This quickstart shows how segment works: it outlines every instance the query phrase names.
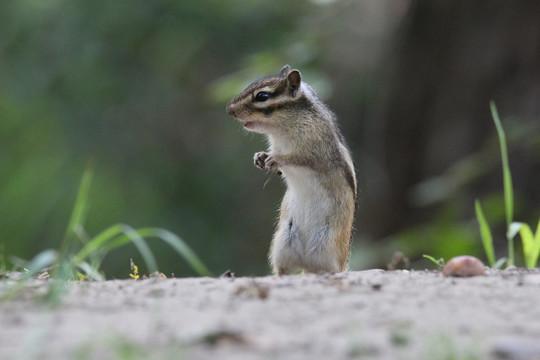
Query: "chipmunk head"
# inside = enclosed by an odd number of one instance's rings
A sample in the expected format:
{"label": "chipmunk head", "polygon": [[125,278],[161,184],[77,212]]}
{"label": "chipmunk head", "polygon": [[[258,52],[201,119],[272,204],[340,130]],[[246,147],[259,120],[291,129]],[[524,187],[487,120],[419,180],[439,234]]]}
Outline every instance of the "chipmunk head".
{"label": "chipmunk head", "polygon": [[302,86],[301,75],[299,71],[287,65],[282,68],[278,74],[265,77],[256,81],[251,84],[242,92],[227,104],[227,113],[243,122],[245,128],[250,131],[268,134],[272,133],[273,129],[278,129],[282,128],[285,122],[290,120],[295,112],[302,107],[307,99],[302,94]]}

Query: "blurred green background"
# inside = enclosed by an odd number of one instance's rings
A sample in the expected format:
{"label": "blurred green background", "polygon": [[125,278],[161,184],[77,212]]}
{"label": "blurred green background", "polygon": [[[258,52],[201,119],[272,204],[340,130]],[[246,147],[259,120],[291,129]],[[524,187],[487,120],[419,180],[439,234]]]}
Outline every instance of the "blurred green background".
{"label": "blurred green background", "polygon": [[[419,268],[432,266],[420,257],[423,253],[442,258],[465,253],[483,257],[474,212],[474,198],[480,198],[495,232],[498,256],[505,256],[501,169],[498,144],[488,105],[495,99],[507,133],[517,201],[516,219],[536,225],[540,212],[540,3],[535,1],[511,2],[499,0],[468,3],[388,0],[194,1],[17,0],[0,2],[0,257],[6,261],[12,256],[30,258],[45,248],[59,248],[84,169],[93,161],[95,172],[87,230],[92,236],[113,223],[124,222],[135,227],[158,226],[171,230],[183,238],[216,275],[230,268],[236,275],[261,275],[269,273],[266,257],[284,185],[261,171],[252,166],[252,154],[267,147],[262,136],[248,134],[224,112],[225,103],[255,78],[278,71],[285,63],[297,68],[337,114],[354,156],[360,187],[351,270],[387,265],[395,251],[401,251]],[[145,270],[134,247],[127,247],[109,254],[102,267],[108,277],[126,278],[131,257]],[[195,274],[167,245],[150,242],[163,272],[181,277]]]}

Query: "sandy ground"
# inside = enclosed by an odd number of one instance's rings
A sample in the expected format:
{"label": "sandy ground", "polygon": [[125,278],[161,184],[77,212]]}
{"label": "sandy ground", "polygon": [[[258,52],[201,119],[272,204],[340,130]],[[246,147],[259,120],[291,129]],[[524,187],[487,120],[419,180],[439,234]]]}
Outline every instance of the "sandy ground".
{"label": "sandy ground", "polygon": [[[475,278],[445,278],[438,272],[373,270],[332,275],[299,275],[282,277],[157,279],[70,283],[59,307],[51,308],[36,297],[51,283],[44,280],[31,280],[19,298],[0,303],[0,359],[540,359],[540,271],[515,270],[492,272]],[[7,281],[0,283],[0,295],[6,291]]]}

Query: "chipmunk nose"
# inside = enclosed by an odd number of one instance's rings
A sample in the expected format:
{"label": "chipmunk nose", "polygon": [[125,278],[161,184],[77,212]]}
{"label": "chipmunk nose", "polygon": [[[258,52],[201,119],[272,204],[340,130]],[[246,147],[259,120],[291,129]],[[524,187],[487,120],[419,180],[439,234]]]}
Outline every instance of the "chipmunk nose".
{"label": "chipmunk nose", "polygon": [[231,103],[228,103],[226,108],[226,112],[230,115],[234,117],[236,117],[236,114],[233,108]]}

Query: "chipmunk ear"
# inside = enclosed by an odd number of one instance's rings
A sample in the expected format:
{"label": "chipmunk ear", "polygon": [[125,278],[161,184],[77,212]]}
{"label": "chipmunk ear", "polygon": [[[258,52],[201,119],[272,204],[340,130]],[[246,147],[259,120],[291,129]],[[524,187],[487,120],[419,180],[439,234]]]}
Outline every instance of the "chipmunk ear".
{"label": "chipmunk ear", "polygon": [[295,69],[289,72],[287,76],[287,79],[291,88],[292,97],[293,96],[295,96],[301,84],[301,75],[299,71]]}
{"label": "chipmunk ear", "polygon": [[278,74],[278,75],[282,77],[286,77],[289,72],[291,71],[291,67],[288,65],[286,65],[282,67],[282,68]]}

